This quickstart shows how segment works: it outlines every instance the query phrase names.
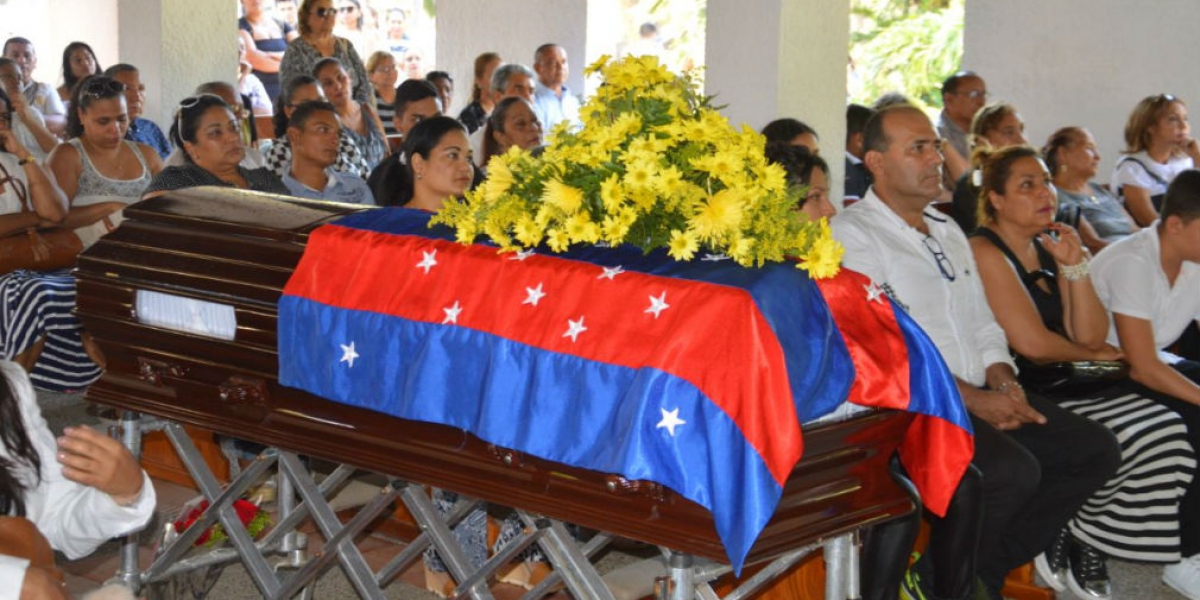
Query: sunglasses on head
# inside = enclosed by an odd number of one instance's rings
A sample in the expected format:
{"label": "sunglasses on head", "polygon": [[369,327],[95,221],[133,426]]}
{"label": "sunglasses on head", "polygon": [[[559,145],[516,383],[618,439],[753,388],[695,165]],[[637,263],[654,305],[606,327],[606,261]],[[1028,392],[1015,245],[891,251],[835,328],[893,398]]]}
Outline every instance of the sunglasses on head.
{"label": "sunglasses on head", "polygon": [[126,86],[121,82],[111,79],[87,82],[81,92],[86,96],[96,99],[101,99],[118,95],[125,92]]}

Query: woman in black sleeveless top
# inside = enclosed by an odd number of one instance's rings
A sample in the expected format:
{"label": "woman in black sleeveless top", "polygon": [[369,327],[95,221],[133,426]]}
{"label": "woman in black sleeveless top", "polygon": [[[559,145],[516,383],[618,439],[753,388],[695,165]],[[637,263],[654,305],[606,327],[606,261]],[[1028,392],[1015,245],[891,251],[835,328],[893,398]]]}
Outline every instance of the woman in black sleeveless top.
{"label": "woman in black sleeveless top", "polygon": [[[1035,363],[1120,359],[1120,351],[1106,343],[1109,319],[1088,277],[1088,254],[1074,228],[1054,222],[1057,198],[1050,176],[1036,149],[1026,146],[1013,146],[994,151],[976,151],[975,160],[981,170],[980,225],[970,241],[990,306],[1007,337],[1013,353]],[[1079,597],[1101,599],[1112,597],[1105,564],[1106,555],[1137,561],[1175,562],[1179,561],[1179,502],[1193,478],[1196,462],[1182,419],[1170,410],[1119,385],[1058,401],[1065,407],[1109,427],[1120,441],[1123,463],[1117,474],[1087,502],[1036,563],[1043,576],[1057,588],[1070,587]]]}

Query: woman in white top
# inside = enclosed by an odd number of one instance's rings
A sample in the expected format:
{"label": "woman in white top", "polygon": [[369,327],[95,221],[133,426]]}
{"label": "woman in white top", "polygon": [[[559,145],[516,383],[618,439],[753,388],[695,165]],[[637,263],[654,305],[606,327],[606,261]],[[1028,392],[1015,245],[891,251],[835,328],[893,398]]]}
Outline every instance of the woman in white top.
{"label": "woman in white top", "polygon": [[1112,190],[1124,198],[1126,208],[1140,227],[1147,227],[1157,218],[1163,196],[1170,182],[1182,171],[1193,167],[1200,158],[1200,144],[1190,136],[1187,108],[1182,100],[1168,93],[1144,98],[1135,107],[1128,119],[1124,133],[1126,148],[1115,166],[1112,178]]}
{"label": "woman in white top", "polygon": [[69,140],[55,149],[47,159],[47,164],[69,201],[69,211],[64,226],[76,230],[108,219],[109,225],[114,227],[124,206],[138,200],[153,176],[162,170],[162,162],[156,151],[148,145],[123,139],[129,122],[123,83],[104,76],[93,76],[78,84],[71,100],[67,126]]}
{"label": "woman in white top", "polygon": [[[68,427],[57,441],[42,416],[30,381],[20,365],[0,360],[0,514],[27,520],[37,531],[26,531],[34,546],[43,541],[73,560],[88,555],[108,539],[142,529],[153,514],[157,497],[152,484],[134,457],[117,441],[88,427]],[[16,555],[25,549],[7,545],[0,547],[0,600],[23,598],[65,598],[54,564],[31,563],[30,557]],[[4,524],[7,533],[12,534],[11,523]]]}

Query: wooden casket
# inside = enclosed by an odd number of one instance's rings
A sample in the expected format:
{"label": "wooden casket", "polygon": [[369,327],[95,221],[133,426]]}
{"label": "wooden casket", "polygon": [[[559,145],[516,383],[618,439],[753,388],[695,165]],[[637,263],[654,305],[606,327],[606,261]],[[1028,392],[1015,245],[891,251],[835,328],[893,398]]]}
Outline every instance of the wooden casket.
{"label": "wooden casket", "polygon": [[[572,467],[498,448],[456,428],[396,418],[340,404],[277,383],[276,318],[281,291],[302,255],[310,230],[360,209],[344,205],[282,200],[261,194],[201,189],[174,193],[127,207],[123,224],[80,257],[78,268],[78,316],[106,353],[108,370],[87,394],[91,401],[142,413],[476,497],[722,562],[728,559],[708,511],[660,485]],[[908,413],[882,411],[804,429],[805,452],[786,485],[776,512],[747,555],[746,564],[764,561],[806,544],[911,512],[913,502],[888,476],[887,462],[904,435],[911,417]],[[153,324],[140,305],[153,292],[212,303],[230,314],[237,327],[226,333],[204,332],[204,326]]]}

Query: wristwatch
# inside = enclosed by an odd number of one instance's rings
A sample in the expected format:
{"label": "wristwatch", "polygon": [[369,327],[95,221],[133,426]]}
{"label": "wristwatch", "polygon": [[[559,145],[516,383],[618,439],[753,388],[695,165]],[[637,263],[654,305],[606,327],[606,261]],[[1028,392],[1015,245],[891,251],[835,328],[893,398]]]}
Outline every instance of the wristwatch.
{"label": "wristwatch", "polygon": [[36,156],[30,154],[25,157],[19,160],[18,163],[21,167],[29,163],[32,163],[36,161]]}

